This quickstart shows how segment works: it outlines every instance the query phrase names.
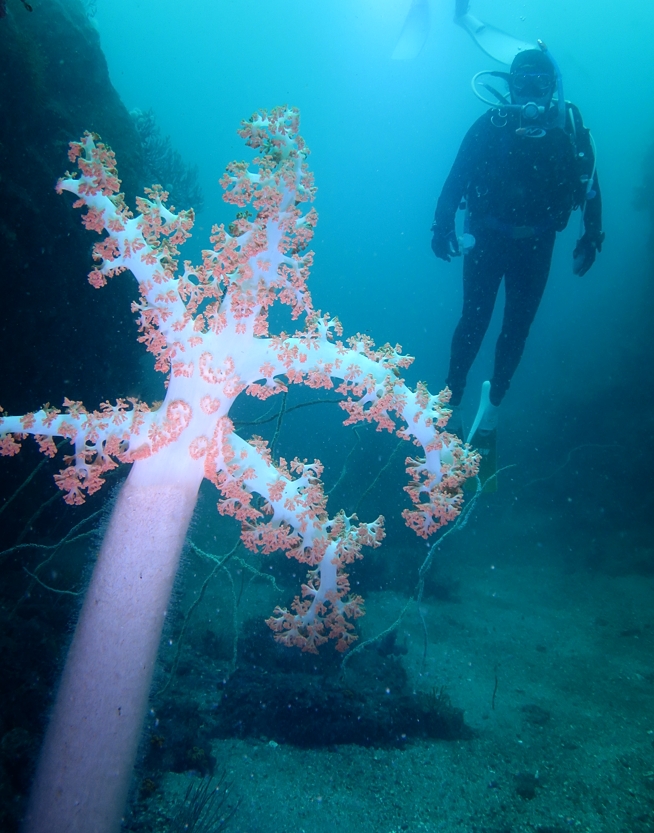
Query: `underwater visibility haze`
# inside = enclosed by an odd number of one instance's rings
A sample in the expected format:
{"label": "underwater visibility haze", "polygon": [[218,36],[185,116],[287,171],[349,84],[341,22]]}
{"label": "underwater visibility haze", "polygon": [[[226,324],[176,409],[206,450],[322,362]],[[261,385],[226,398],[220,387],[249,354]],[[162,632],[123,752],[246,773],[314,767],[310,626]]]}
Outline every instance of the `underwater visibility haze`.
{"label": "underwater visibility haze", "polygon": [[[654,832],[654,542],[652,537],[654,240],[653,8],[648,4],[550,0],[331,0],[324,3],[118,0],[0,0],[0,200],[2,325],[0,558],[3,674],[0,684],[0,829],[8,831],[197,831],[350,830],[474,833]],[[504,286],[463,390],[449,360],[464,300],[462,247],[466,262],[466,300],[492,246],[517,252],[507,272],[507,297],[525,305],[541,239],[557,236],[542,299],[499,401],[495,358],[503,349]],[[451,230],[434,211],[465,135],[488,110],[489,141],[468,137],[517,221],[478,219],[488,189],[472,186]],[[534,155],[528,200],[515,184],[525,157],[492,144],[507,124],[512,140],[574,150],[573,177],[585,178],[569,222],[544,229],[528,218],[533,205],[553,214],[551,157]],[[532,56],[518,80],[509,62],[518,50]],[[494,378],[485,413],[477,414],[483,382]],[[590,239],[588,271],[572,261]]]}

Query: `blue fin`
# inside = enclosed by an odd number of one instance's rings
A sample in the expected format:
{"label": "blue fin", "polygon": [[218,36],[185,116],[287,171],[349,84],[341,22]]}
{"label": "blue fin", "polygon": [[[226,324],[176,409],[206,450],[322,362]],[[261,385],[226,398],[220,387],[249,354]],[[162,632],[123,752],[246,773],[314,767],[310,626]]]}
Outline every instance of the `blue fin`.
{"label": "blue fin", "polygon": [[466,13],[455,17],[455,22],[467,31],[480,48],[489,56],[502,63],[510,65],[517,54],[525,50],[538,48],[536,44],[531,44],[516,38],[490,25],[484,23],[470,14]]}
{"label": "blue fin", "polygon": [[415,58],[421,51],[428,37],[430,21],[428,0],[412,0],[412,4],[404,23],[402,31],[391,57],[397,60],[410,60]]}
{"label": "blue fin", "polygon": [[486,411],[491,404],[490,399],[491,381],[486,381],[482,384],[479,407],[475,419],[467,437],[466,442],[469,442],[477,431]]}

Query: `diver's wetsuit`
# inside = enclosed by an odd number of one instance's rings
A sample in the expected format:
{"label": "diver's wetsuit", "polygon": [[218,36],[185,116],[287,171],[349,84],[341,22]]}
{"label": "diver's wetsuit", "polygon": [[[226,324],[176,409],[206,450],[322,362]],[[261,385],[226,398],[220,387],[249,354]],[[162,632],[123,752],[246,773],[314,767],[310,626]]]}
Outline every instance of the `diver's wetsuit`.
{"label": "diver's wetsuit", "polygon": [[[434,227],[444,234],[454,230],[454,218],[463,198],[467,207],[467,231],[475,237],[476,244],[464,258],[463,275],[464,298],[462,315],[454,333],[449,371],[446,383],[452,392],[451,404],[457,406],[461,401],[468,373],[480,347],[489,324],[500,283],[504,276],[506,301],[502,328],[496,348],[494,373],[491,382],[491,403],[499,405],[508,388],[521,357],[530,327],[537,310],[548,278],[556,232],[564,229],[574,208],[584,204],[588,180],[593,170],[593,152],[589,134],[575,105],[567,105],[566,130],[556,127],[536,132],[543,134],[537,137],[522,132],[519,114],[491,110],[478,119],[465,136],[437,204]],[[592,188],[595,197],[585,202],[584,220],[587,231],[601,234],[601,201],[596,173]]]}

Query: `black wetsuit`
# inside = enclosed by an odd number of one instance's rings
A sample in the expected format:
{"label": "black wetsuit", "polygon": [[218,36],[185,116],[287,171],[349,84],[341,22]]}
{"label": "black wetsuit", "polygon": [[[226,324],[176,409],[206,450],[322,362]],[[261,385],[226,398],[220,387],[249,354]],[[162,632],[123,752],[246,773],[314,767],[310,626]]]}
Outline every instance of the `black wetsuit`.
{"label": "black wetsuit", "polygon": [[593,173],[594,159],[590,136],[575,105],[567,105],[566,129],[550,128],[537,137],[521,132],[520,115],[491,110],[478,119],[465,136],[437,204],[434,227],[435,233],[453,231],[455,214],[463,199],[467,208],[467,231],[475,237],[475,247],[464,257],[463,276],[464,299],[462,315],[453,337],[449,372],[446,383],[452,392],[451,404],[458,405],[462,397],[468,373],[480,347],[490,321],[501,280],[505,280],[505,307],[502,329],[496,347],[494,374],[491,380],[491,402],[499,405],[508,388],[519,362],[548,278],[556,232],[564,229],[574,208],[584,205],[585,231],[601,234],[601,200],[596,173],[591,188],[592,199],[586,200],[588,181]]}

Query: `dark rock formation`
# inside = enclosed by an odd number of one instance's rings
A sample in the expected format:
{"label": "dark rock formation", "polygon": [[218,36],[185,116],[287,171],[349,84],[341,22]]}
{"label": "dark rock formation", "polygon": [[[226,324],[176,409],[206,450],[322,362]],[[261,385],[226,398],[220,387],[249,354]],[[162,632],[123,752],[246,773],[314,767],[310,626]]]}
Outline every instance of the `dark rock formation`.
{"label": "dark rock formation", "polygon": [[[31,13],[19,0],[6,0],[6,14],[0,17],[0,285],[3,291],[0,306],[0,403],[8,412],[23,413],[39,408],[45,401],[60,406],[64,396],[82,400],[92,409],[105,399],[140,394],[143,347],[136,342],[137,330],[129,307],[137,286],[125,274],[101,291],[94,290],[85,279],[92,266],[91,248],[97,234],[86,231],[69,195],[56,195],[55,182],[70,166],[66,148],[86,130],[95,131],[116,150],[128,200],[143,187],[141,147],[131,119],[111,83],[97,32],[86,16],[81,0],[33,0]],[[23,572],[44,560],[38,552],[19,550],[3,557],[0,603],[2,674],[0,690],[0,829],[17,831],[52,693],[59,673],[58,660],[67,645],[69,626],[78,604],[76,597],[46,591]],[[93,500],[75,511],[62,503],[51,477],[64,461],[48,461],[0,517],[0,552],[24,539],[57,540],[95,506]],[[42,459],[30,441],[22,453],[13,459],[2,458],[0,508]],[[84,573],[85,551],[80,551],[75,576],[65,578],[74,587]],[[39,506],[47,507],[35,522]],[[65,570],[75,567],[68,558]]]}
{"label": "dark rock formation", "polygon": [[4,300],[0,308],[0,346],[3,368],[0,402],[8,412],[20,413],[38,408],[47,400],[59,406],[64,396],[83,400],[92,408],[102,399],[137,393],[139,348],[129,305],[136,288],[129,280],[116,281],[101,293],[90,287],[84,278],[92,266],[90,251],[95,235],[82,228],[79,211],[73,210],[69,197],[56,195],[53,186],[69,165],[66,147],[86,130],[95,131],[115,150],[128,199],[141,187],[141,147],[131,119],[111,83],[97,32],[87,17],[81,0],[52,0],[35,4],[32,13],[19,3],[9,0],[6,16],[0,20],[0,276]]}

